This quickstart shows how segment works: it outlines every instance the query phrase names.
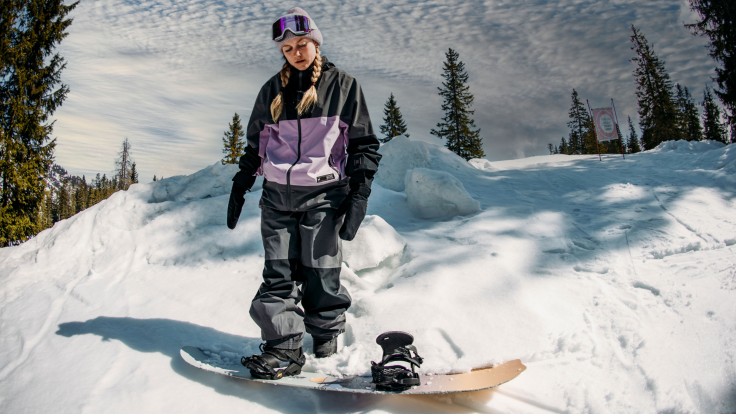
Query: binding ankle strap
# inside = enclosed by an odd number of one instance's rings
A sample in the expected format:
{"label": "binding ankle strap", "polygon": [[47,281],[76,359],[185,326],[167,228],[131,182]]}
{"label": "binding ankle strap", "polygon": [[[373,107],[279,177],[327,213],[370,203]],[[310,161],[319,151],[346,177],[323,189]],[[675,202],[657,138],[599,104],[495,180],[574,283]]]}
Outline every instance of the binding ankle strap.
{"label": "binding ankle strap", "polygon": [[[378,390],[391,391],[402,391],[420,385],[420,378],[415,368],[420,366],[423,362],[423,358],[419,356],[416,348],[410,343],[414,341],[412,335],[403,332],[393,331],[380,334],[376,340],[383,350],[382,360],[378,363],[371,361],[371,370],[373,382]],[[405,362],[409,364],[411,369],[399,364],[387,365],[396,362]]]}

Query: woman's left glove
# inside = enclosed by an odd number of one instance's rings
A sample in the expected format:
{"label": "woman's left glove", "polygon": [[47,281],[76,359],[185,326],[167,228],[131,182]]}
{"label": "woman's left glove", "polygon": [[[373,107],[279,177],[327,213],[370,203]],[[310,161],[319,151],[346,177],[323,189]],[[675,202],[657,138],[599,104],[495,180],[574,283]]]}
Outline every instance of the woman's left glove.
{"label": "woman's left glove", "polygon": [[356,189],[351,191],[348,195],[340,210],[344,212],[345,216],[343,224],[339,232],[339,237],[344,240],[349,241],[354,239],[367,211],[367,201],[372,190],[367,186],[362,185]]}
{"label": "woman's left glove", "polygon": [[256,177],[248,174],[241,170],[233,177],[233,184],[230,195],[227,211],[227,224],[228,228],[233,229],[235,228],[242,210],[245,200],[244,195],[254,184]]}

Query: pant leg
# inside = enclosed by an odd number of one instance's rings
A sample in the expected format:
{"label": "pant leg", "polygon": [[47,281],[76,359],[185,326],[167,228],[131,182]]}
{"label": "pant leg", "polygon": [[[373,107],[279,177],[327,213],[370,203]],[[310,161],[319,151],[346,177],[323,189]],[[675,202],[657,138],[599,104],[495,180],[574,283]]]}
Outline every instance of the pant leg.
{"label": "pant leg", "polygon": [[300,255],[299,244],[299,227],[300,215],[296,213],[280,212],[262,206],[261,217],[261,231],[265,255],[265,263],[263,273],[263,282],[251,303],[250,312],[251,317],[261,329],[261,338],[276,347],[285,348],[300,348],[304,330],[304,313],[298,305],[301,298],[299,286],[299,259]]}
{"label": "pant leg", "polygon": [[331,208],[306,211],[299,226],[301,242],[301,273],[303,278],[302,291],[302,304],[305,314],[304,320],[306,331],[316,338],[332,338],[344,332],[346,319],[344,314],[351,304],[351,298],[347,290],[340,282],[340,273],[342,261],[341,242],[338,236],[338,230],[342,223],[343,217],[336,215],[336,210]]}

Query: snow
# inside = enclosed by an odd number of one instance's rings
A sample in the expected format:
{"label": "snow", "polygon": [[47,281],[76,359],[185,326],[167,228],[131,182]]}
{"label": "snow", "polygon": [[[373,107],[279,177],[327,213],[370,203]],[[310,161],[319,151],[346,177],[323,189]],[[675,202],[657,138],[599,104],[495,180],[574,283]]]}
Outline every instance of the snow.
{"label": "snow", "polygon": [[[338,355],[320,361],[308,354],[307,369],[335,373],[365,373],[381,352],[374,338],[386,329],[412,332],[426,371],[461,370],[520,357],[529,368],[516,379],[494,390],[432,398],[368,397],[316,392],[236,381],[190,367],[179,358],[179,347],[186,344],[252,353],[258,350],[259,331],[248,316],[249,303],[260,282],[263,260],[259,228],[259,184],[249,195],[236,231],[225,228],[225,212],[234,166],[213,165],[192,174],[134,186],[36,236],[21,246],[0,249],[0,410],[4,413],[177,413],[523,412],[527,413],[736,412],[736,246],[736,147],[710,142],[668,142],[655,149],[635,155],[573,156],[556,155],[495,162],[472,159],[469,163],[430,143],[400,138],[382,147],[384,157],[369,204],[369,213],[354,242],[344,242],[344,281],[354,300]],[[469,212],[442,202],[450,197],[475,206]],[[432,203],[447,211],[440,217],[423,214]]]}

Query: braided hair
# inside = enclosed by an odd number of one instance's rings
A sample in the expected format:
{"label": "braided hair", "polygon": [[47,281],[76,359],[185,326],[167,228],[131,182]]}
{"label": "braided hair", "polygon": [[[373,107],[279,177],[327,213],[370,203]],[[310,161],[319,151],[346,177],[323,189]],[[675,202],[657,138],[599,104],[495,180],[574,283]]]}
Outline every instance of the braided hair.
{"label": "braided hair", "polygon": [[[316,84],[321,75],[322,67],[322,57],[317,47],[316,56],[314,62],[310,88],[304,94],[297,106],[297,111],[300,116],[317,102],[317,95]],[[282,89],[272,102],[270,108],[271,114],[274,122],[277,122],[283,112],[283,90],[288,83],[291,73],[291,67],[287,60],[284,64],[279,74],[281,79]]]}

